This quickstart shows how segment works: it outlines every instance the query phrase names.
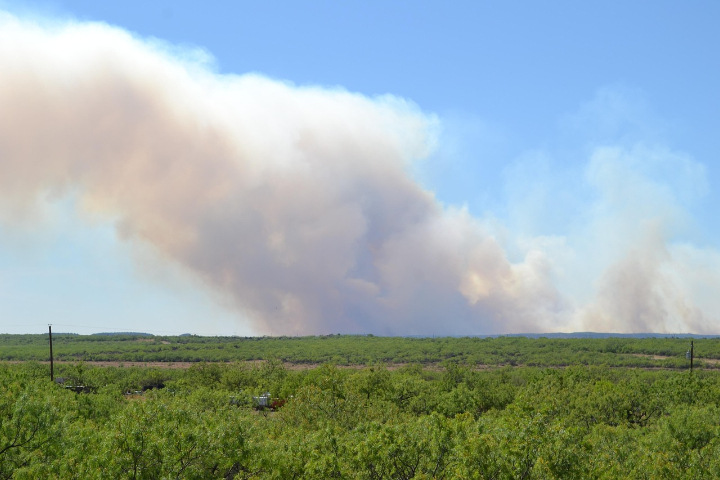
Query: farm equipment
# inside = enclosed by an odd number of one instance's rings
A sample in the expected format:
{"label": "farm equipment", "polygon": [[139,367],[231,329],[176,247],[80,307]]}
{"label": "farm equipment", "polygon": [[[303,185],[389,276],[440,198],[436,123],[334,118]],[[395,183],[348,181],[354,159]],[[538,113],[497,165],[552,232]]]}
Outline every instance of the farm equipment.
{"label": "farm equipment", "polygon": [[253,396],[253,404],[255,409],[259,411],[268,410],[275,411],[284,406],[286,400],[281,398],[271,397],[270,393],[267,392],[259,396]]}

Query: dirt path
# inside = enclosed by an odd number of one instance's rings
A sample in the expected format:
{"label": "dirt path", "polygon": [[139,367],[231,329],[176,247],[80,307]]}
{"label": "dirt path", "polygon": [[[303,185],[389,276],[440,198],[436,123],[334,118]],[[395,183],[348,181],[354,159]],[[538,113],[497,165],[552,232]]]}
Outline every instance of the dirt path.
{"label": "dirt path", "polygon": [[655,360],[663,360],[672,358],[676,358],[677,357],[669,356],[656,355],[644,354],[629,354],[629,355],[637,357],[645,358],[649,358]]}
{"label": "dirt path", "polygon": [[[102,367],[135,367],[169,369],[187,369],[202,362],[149,362],[127,361],[83,361],[84,365]],[[315,369],[321,367],[323,363],[300,363],[284,362],[284,367],[289,370],[299,371]],[[657,361],[666,359],[677,358],[676,356],[668,356],[644,354],[628,354],[633,356],[652,359]],[[472,370],[490,370],[502,368],[508,365],[497,365],[477,364],[472,366]],[[438,363],[421,364],[423,370],[432,371],[445,371],[443,365]],[[696,358],[695,359],[717,368],[720,364],[720,359],[706,358]],[[403,363],[382,364],[388,370],[397,370],[412,364]],[[335,365],[341,369],[360,370],[372,365]],[[57,360],[53,363],[60,365],[74,365],[80,361]],[[247,360],[239,363],[254,365],[262,365],[266,360]],[[26,363],[26,361],[18,360],[5,360],[0,363]],[[660,369],[665,367],[649,367],[638,367],[651,370]],[[231,364],[235,362],[205,362],[209,363],[218,363]],[[39,361],[39,363],[48,365],[50,361]],[[524,365],[518,364],[514,367],[523,367]],[[562,365],[551,368],[562,368]]]}
{"label": "dirt path", "polygon": [[[179,369],[188,368],[196,363],[190,362],[147,362],[125,361],[81,361],[85,365],[103,367],[150,367],[174,369]],[[59,365],[72,365],[80,363],[80,361],[54,360],[54,364]],[[20,363],[26,363],[30,361],[16,360],[7,360],[3,363],[15,364]],[[50,361],[38,361],[37,363],[49,365]]]}
{"label": "dirt path", "polygon": [[[630,355],[638,357],[646,358],[650,358],[654,360],[663,360],[667,359],[678,358],[677,356],[664,356],[660,355],[640,354],[630,354]],[[720,359],[710,358],[702,358],[697,356],[693,358],[697,361],[700,361],[712,365],[720,365]]]}
{"label": "dirt path", "polygon": [[[185,369],[204,362],[148,362],[126,361],[82,361],[83,365],[102,367],[151,367],[165,369]],[[321,367],[323,363],[298,363],[284,362],[284,367],[289,370],[293,370],[298,371],[315,369]],[[422,365],[423,370],[439,371],[443,371],[444,367],[438,363],[431,363]],[[397,364],[385,364],[382,366],[388,370],[396,370],[412,364],[399,363]],[[344,369],[360,370],[370,365],[337,365],[337,368]],[[56,360],[53,364],[60,365],[73,365],[81,362],[78,361]],[[502,366],[490,365],[477,365],[473,368],[480,370],[498,368]],[[259,365],[265,363],[265,360],[239,361],[244,364]],[[26,363],[26,361],[18,360],[0,361],[1,362],[14,364],[19,363]],[[228,365],[235,362],[205,362],[208,363],[222,363]],[[37,363],[48,365],[50,361],[38,361]]]}

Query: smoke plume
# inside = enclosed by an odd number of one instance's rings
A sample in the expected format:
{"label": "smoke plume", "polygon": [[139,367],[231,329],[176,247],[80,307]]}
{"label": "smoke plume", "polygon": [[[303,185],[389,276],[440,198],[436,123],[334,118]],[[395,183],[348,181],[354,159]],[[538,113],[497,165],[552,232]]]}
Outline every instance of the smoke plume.
{"label": "smoke plume", "polygon": [[520,264],[510,264],[496,241],[464,211],[446,210],[407,175],[408,165],[431,152],[437,120],[395,97],[368,98],[336,89],[297,87],[255,75],[223,76],[104,25],[86,24],[44,28],[5,17],[0,32],[0,187],[6,216],[24,217],[40,195],[77,194],[82,208],[115,219],[120,237],[150,243],[158,254],[189,269],[211,287],[225,293],[259,331],[271,333],[351,332],[410,333],[466,333],[530,327],[559,301],[549,282],[542,256],[534,253]]}
{"label": "smoke plume", "polygon": [[614,250],[616,256],[597,268],[600,280],[585,279],[596,290],[585,303],[561,292],[557,285],[574,281],[558,274],[571,271],[538,241],[528,241],[517,261],[509,261],[504,245],[465,209],[444,206],[409,176],[411,164],[430,155],[437,140],[439,119],[394,96],[370,98],[335,88],[301,87],[255,75],[219,75],[200,60],[101,24],[42,25],[0,16],[0,217],[10,223],[30,220],[40,198],[77,197],[80,210],[114,220],[121,239],[150,245],[159,257],[184,267],[210,288],[226,297],[257,332],[275,334],[366,332],[385,334],[466,334],[556,330],[583,327],[624,331],[710,328],[695,300],[671,292],[695,290],[671,278],[687,278],[657,228],[638,240],[653,247],[635,256],[637,241]]}

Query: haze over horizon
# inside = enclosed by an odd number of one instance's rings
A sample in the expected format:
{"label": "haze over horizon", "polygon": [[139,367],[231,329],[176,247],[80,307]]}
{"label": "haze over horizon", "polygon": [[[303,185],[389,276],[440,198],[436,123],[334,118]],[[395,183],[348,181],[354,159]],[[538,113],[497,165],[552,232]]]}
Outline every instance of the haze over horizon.
{"label": "haze over horizon", "polygon": [[687,9],[664,2],[650,10],[616,3],[601,9],[561,2],[563,9],[412,3],[317,4],[307,11],[289,2],[268,7],[167,4],[140,15],[138,2],[119,9],[78,1],[22,6],[0,2],[0,333],[42,332],[47,323],[77,327],[79,334],[110,330],[231,335],[361,333],[404,335],[465,335],[574,331],[720,334],[720,233],[716,214],[720,115],[717,95],[719,34],[710,20],[720,7],[708,1]]}

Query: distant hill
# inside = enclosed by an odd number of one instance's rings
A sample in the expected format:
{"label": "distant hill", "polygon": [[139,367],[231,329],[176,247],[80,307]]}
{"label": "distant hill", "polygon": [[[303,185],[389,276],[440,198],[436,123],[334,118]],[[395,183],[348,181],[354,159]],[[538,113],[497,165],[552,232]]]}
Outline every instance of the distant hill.
{"label": "distant hill", "polygon": [[[397,336],[401,338],[488,338],[511,337],[522,337],[535,339],[540,338],[575,339],[590,339],[595,338],[599,339],[612,338],[636,338],[640,339],[647,338],[720,338],[720,335],[710,335],[683,333],[618,333],[596,332],[554,332],[552,333],[528,333],[506,334],[480,335],[452,335],[448,336],[438,335],[413,335]],[[97,336],[133,336],[154,337],[154,334],[139,332],[103,332],[91,334]],[[182,337],[204,337],[201,335],[185,333],[177,336]],[[76,335],[78,334],[62,333],[62,335]],[[372,337],[377,335],[367,334]],[[259,337],[247,337],[250,338],[261,338]]]}
{"label": "distant hill", "polygon": [[99,336],[97,335],[104,336],[141,336],[154,337],[154,335],[152,334],[140,332],[102,332],[100,333],[95,333],[91,335],[93,335]]}
{"label": "distant hill", "polygon": [[[483,335],[462,335],[448,336],[454,338],[489,338],[512,337],[522,337],[534,339],[543,338],[566,339],[590,339],[595,338],[599,339],[612,338],[636,338],[640,339],[647,338],[720,338],[720,335],[711,335],[680,333],[667,334],[659,333],[613,333],[591,332],[573,332],[569,333],[561,332],[553,333],[529,333],[507,334]],[[441,338],[444,336],[436,335],[410,335],[405,338]]]}
{"label": "distant hill", "polygon": [[652,333],[628,333],[630,334],[616,333],[586,332],[579,332],[565,333],[559,332],[557,333],[538,333],[501,335],[504,336],[518,336],[530,338],[612,338],[720,338],[720,335],[683,334],[677,333],[672,334]]}

